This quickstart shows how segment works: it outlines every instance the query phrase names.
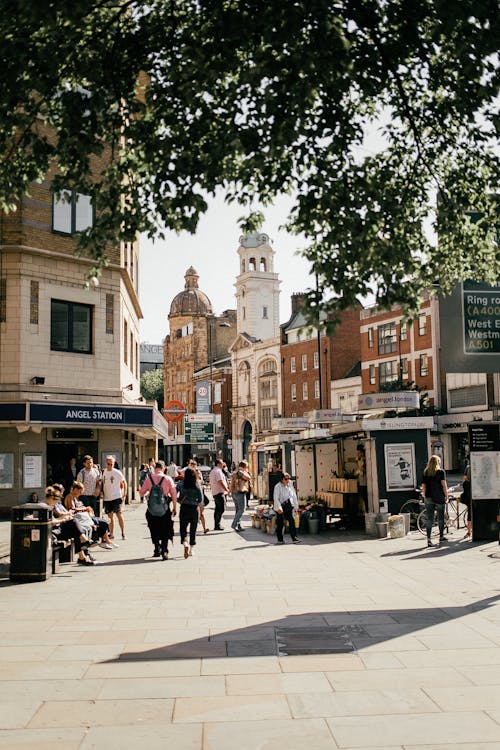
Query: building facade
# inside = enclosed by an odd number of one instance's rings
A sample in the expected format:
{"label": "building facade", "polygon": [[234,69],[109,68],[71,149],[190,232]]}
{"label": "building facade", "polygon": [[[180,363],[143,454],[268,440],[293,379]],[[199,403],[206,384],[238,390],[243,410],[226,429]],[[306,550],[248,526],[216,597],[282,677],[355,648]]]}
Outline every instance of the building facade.
{"label": "building facade", "polygon": [[279,316],[279,279],[274,270],[274,251],[266,234],[251,233],[241,237],[238,250],[239,260],[239,273],[236,280],[237,320],[237,336],[230,348],[233,377],[232,418],[232,440],[233,458],[236,462],[248,456],[248,448],[251,443],[259,442],[272,428],[272,419],[280,414],[281,406],[281,372]]}
{"label": "building facade", "polygon": [[21,200],[17,211],[1,216],[0,235],[0,509],[27,500],[31,492],[42,493],[46,483],[62,480],[71,457],[80,463],[84,454],[91,454],[99,465],[107,453],[113,453],[126,475],[131,498],[137,486],[137,465],[156,450],[157,439],[166,434],[166,423],[161,415],[141,397],[139,387],[139,319],[142,315],[138,297],[138,243],[123,243],[117,251],[109,249],[110,262],[98,281],[87,283],[92,260],[74,255],[76,234],[93,223],[93,211],[90,197],[67,190],[60,198],[52,192],[50,174],[44,182],[32,185],[29,196]]}

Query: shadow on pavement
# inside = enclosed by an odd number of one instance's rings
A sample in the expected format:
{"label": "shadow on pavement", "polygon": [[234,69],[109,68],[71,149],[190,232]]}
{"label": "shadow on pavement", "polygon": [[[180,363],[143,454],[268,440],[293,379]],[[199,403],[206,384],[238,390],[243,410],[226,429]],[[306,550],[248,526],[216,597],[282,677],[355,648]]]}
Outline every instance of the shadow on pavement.
{"label": "shadow on pavement", "polygon": [[157,646],[141,651],[123,652],[118,659],[109,660],[104,663],[203,658],[304,655],[349,654],[376,644],[412,634],[431,625],[454,621],[475,612],[484,610],[500,600],[500,592],[490,597],[474,602],[469,605],[441,608],[435,607],[412,609],[374,610],[364,610],[353,612],[313,612],[295,615],[210,636],[164,646]]}

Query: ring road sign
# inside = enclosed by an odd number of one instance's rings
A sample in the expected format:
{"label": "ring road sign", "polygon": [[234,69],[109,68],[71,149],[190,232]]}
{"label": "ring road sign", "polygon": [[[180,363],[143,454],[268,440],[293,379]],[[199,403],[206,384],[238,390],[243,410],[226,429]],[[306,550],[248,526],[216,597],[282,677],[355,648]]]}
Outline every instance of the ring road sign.
{"label": "ring road sign", "polygon": [[184,417],[187,412],[186,406],[182,402],[175,400],[171,400],[165,404],[165,406],[162,410],[163,415],[168,421],[175,422],[180,421]]}

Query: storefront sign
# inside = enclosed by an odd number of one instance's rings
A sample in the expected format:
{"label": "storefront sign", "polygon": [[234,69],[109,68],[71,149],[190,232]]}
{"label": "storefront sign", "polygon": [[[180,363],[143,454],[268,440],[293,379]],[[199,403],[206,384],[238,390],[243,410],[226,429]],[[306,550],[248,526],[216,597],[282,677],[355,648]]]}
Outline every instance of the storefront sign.
{"label": "storefront sign", "polygon": [[272,429],[275,430],[298,429],[305,428],[309,427],[310,422],[306,416],[302,417],[286,418],[276,418],[272,419]]}
{"label": "storefront sign", "polygon": [[386,410],[402,408],[415,409],[419,407],[419,393],[416,391],[398,391],[394,392],[384,392],[358,395],[358,405],[360,410],[378,410],[382,409]]}
{"label": "storefront sign", "polygon": [[29,420],[33,422],[67,424],[125,425],[144,425],[151,426],[153,421],[152,412],[152,407],[135,407],[77,404],[47,404],[31,403],[29,410]]}
{"label": "storefront sign", "polygon": [[22,403],[6,403],[0,404],[0,421],[26,421],[26,409],[27,405],[25,401]]}
{"label": "storefront sign", "polygon": [[388,444],[384,445],[384,450],[386,481],[386,488],[388,492],[411,489],[416,486],[415,477],[416,472],[415,463],[415,447],[413,443],[407,444]]}
{"label": "storefront sign", "polygon": [[432,417],[411,417],[410,418],[366,419],[361,420],[362,429],[368,431],[393,430],[391,431],[421,429],[434,429],[434,421]]}
{"label": "storefront sign", "polygon": [[330,409],[328,410],[314,410],[306,413],[305,415],[307,418],[309,424],[320,423],[329,423],[343,420],[343,415],[341,409]]}

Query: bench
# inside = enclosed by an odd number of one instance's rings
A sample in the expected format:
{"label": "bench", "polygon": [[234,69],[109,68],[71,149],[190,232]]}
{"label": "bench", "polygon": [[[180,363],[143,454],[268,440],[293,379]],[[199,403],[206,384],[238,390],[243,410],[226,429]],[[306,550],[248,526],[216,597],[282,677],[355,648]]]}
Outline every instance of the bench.
{"label": "bench", "polygon": [[52,535],[51,547],[52,551],[52,575],[57,572],[59,564],[73,562],[74,558],[74,542],[72,539],[68,540],[60,540],[57,536]]}

